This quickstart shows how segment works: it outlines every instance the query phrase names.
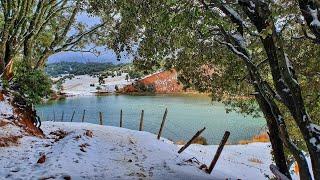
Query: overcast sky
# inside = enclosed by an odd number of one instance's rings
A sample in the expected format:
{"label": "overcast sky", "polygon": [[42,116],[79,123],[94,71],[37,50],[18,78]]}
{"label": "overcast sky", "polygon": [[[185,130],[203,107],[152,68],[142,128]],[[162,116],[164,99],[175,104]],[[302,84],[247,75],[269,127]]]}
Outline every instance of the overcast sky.
{"label": "overcast sky", "polygon": [[[102,47],[98,50],[102,52],[101,55],[97,56],[91,53],[73,52],[63,52],[55,54],[49,57],[48,62],[49,63],[54,63],[63,61],[68,62],[84,62],[82,63],[89,62],[112,62],[117,64],[120,63],[127,63],[132,61],[132,57],[131,56],[123,55],[123,56],[120,61],[117,61],[116,54],[110,49],[104,50],[107,48],[103,47]],[[78,22],[82,22],[86,24],[90,27],[100,23],[100,19],[96,17],[89,17],[86,13],[82,13],[77,16],[77,20]],[[72,35],[72,30],[71,33]]]}

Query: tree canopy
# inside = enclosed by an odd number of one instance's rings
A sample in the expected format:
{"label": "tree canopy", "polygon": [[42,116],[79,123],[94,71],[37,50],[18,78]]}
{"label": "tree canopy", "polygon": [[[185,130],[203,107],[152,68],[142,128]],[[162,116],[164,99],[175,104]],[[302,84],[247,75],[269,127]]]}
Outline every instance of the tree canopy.
{"label": "tree canopy", "polygon": [[[95,47],[100,45],[97,39],[100,37],[107,37],[108,31],[115,24],[113,23],[114,18],[112,14],[108,14],[103,20],[96,16],[90,7],[90,0],[52,0],[48,1],[36,0],[2,0],[0,4],[0,75],[1,79],[0,84],[9,84],[9,89],[20,93],[15,94],[24,97],[19,99],[35,99],[29,102],[39,102],[39,98],[49,95],[50,89],[50,83],[40,84],[36,87],[32,82],[42,78],[47,79],[44,74],[44,66],[49,56],[64,51],[76,51],[98,53]],[[97,19],[97,23],[89,25],[77,19],[82,16],[86,16]],[[30,91],[33,87],[34,92]]]}
{"label": "tree canopy", "polygon": [[[180,74],[179,79],[187,86],[192,86],[201,91],[211,91],[214,100],[223,100],[231,108],[242,112],[255,113],[258,106],[265,116],[269,129],[269,133],[275,157],[275,162],[283,174],[290,178],[283,150],[283,144],[288,149],[300,166],[300,178],[305,179],[311,179],[311,175],[308,169],[308,165],[301,149],[295,145],[299,139],[291,134],[290,125],[297,128],[311,158],[314,178],[320,177],[320,136],[319,119],[319,73],[320,67],[318,57],[319,53],[318,36],[320,24],[318,18],[318,1],[299,0],[295,1],[270,1],[254,0],[224,1],[185,1],[181,0],[141,1],[117,1],[112,5],[119,14],[119,22],[114,30],[115,37],[110,44],[114,44],[113,48],[118,52],[130,49],[133,53],[138,43],[134,64],[138,67],[146,69],[154,67],[176,68]],[[253,96],[256,101],[248,100],[244,98],[235,99],[234,96]],[[99,5],[106,1],[95,1]],[[225,94],[227,98],[221,99]]]}
{"label": "tree canopy", "polygon": [[109,21],[113,18],[104,18],[104,21],[100,21],[100,23],[90,26],[77,20],[77,17],[82,14],[89,16],[93,16],[93,12],[89,10],[90,2],[88,1],[70,0],[55,0],[51,1],[31,0],[26,0],[22,1],[18,0],[2,0],[0,7],[0,32],[1,30],[0,39],[0,75],[6,70],[9,71],[12,62],[19,59],[25,63],[31,68],[35,69],[43,67],[48,57],[53,54],[63,51],[87,51],[86,46],[94,44],[93,38],[97,38],[99,33],[104,34],[108,32],[108,27],[113,25]]}
{"label": "tree canopy", "polygon": [[[319,83],[320,79],[319,44],[320,37],[319,4],[318,0],[275,1],[263,0],[240,0],[220,1],[198,0],[194,1],[176,0],[147,1],[137,0],[127,1],[89,0],[85,1],[73,0],[46,1],[34,0],[2,0],[0,8],[0,38],[0,73],[7,80],[11,80],[13,62],[24,62],[29,69],[40,69],[50,55],[62,51],[77,51],[92,43],[99,45],[107,45],[120,55],[123,52],[133,54],[135,67],[149,71],[160,68],[174,68],[178,70],[180,80],[186,86],[192,86],[201,91],[211,92],[214,100],[223,101],[230,109],[256,115],[260,110],[266,119],[276,165],[283,174],[290,178],[287,161],[284,152],[284,147],[288,150],[300,167],[300,179],[308,179],[312,178],[303,150],[307,152],[311,159],[314,179],[320,179],[320,129],[319,125],[320,105]],[[102,22],[89,28],[75,19],[81,13],[99,17]],[[292,128],[298,131],[299,137],[292,135]],[[303,142],[301,146],[297,146],[299,139]]]}

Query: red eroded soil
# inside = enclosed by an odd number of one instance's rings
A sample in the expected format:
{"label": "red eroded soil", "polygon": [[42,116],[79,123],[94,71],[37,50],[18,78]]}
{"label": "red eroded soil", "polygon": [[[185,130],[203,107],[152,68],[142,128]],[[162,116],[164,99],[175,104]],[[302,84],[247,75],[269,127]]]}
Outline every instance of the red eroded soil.
{"label": "red eroded soil", "polygon": [[7,137],[0,137],[0,147],[7,147],[9,146],[18,144],[19,139],[23,136],[9,136]]}
{"label": "red eroded soil", "polygon": [[9,92],[0,91],[0,102],[2,102],[7,101],[4,103],[9,104],[13,107],[14,115],[5,116],[0,118],[0,131],[4,130],[5,129],[7,125],[16,126],[20,128],[21,128],[21,134],[12,134],[11,135],[10,130],[6,129],[7,134],[4,134],[0,135],[0,146],[7,146],[12,144],[16,144],[20,138],[24,135],[30,135],[34,136],[43,137],[44,136],[42,131],[34,125],[33,121],[34,115],[30,108],[23,108],[18,106],[13,103],[12,102],[12,96]]}
{"label": "red eroded soil", "polygon": [[[152,86],[154,90],[153,92],[156,93],[176,93],[183,92],[183,85],[178,82],[177,77],[177,71],[173,69],[153,74],[142,79],[137,81],[136,83],[140,83],[146,86]],[[128,93],[135,92],[139,92],[139,91],[135,86],[133,83],[132,85],[128,85],[124,87],[121,91],[121,92]]]}
{"label": "red eroded soil", "polygon": [[18,126],[22,127],[27,133],[34,136],[38,136],[43,137],[43,132],[33,124],[33,121],[31,119],[33,116],[32,112],[30,111],[23,110],[19,108],[15,107],[14,110],[15,113],[17,117],[17,120],[15,122]]}

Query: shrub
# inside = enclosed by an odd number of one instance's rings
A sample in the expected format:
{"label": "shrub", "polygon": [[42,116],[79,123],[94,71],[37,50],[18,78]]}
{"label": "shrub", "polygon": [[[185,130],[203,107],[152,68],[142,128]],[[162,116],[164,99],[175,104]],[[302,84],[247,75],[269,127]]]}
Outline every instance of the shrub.
{"label": "shrub", "polygon": [[102,90],[103,89],[99,86],[97,86],[96,89],[98,91]]}
{"label": "shrub", "polygon": [[26,98],[27,103],[34,104],[36,104],[40,102],[43,97],[48,97],[50,94],[51,85],[52,85],[51,81],[47,75],[42,70],[36,69],[31,68],[21,62],[19,62],[14,64],[14,76],[12,81],[14,90],[16,90],[19,94],[20,95]]}

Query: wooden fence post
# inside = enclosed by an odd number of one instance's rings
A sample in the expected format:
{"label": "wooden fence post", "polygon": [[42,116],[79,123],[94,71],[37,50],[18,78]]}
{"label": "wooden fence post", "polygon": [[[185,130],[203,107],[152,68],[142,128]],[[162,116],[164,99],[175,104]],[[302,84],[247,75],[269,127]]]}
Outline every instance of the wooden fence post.
{"label": "wooden fence post", "polygon": [[141,115],[140,122],[139,131],[143,131],[143,127],[144,115],[144,110],[141,111]]}
{"label": "wooden fence post", "polygon": [[103,116],[102,112],[99,112],[100,121],[100,125],[103,125]]}
{"label": "wooden fence post", "polygon": [[62,111],[61,122],[63,122],[64,118],[64,111]]}
{"label": "wooden fence post", "polygon": [[53,121],[55,122],[56,121],[55,114],[55,110],[53,108]]}
{"label": "wooden fence post", "polygon": [[230,135],[230,132],[228,131],[226,131],[221,141],[214,157],[214,158],[211,163],[208,169],[207,168],[207,173],[211,174],[211,173],[217,162],[226,143]]}
{"label": "wooden fence post", "polygon": [[75,111],[73,111],[72,118],[71,116],[70,122],[73,122],[74,114],[75,116]]}
{"label": "wooden fence post", "polygon": [[120,115],[120,127],[123,127],[123,112],[121,108]]}
{"label": "wooden fence post", "polygon": [[86,110],[83,111],[82,122],[84,122],[85,114]]}
{"label": "wooden fence post", "polygon": [[190,146],[193,141],[206,129],[204,126],[204,128],[200,130],[186,143],[178,152],[179,154],[183,152],[186,148]]}
{"label": "wooden fence post", "polygon": [[157,139],[159,140],[161,136],[165,121],[167,116],[167,112],[168,112],[167,108],[166,108],[163,118],[160,128],[158,134]]}

